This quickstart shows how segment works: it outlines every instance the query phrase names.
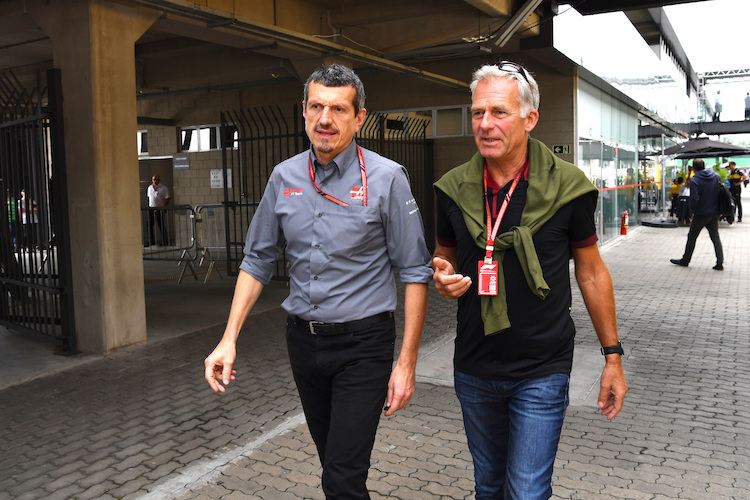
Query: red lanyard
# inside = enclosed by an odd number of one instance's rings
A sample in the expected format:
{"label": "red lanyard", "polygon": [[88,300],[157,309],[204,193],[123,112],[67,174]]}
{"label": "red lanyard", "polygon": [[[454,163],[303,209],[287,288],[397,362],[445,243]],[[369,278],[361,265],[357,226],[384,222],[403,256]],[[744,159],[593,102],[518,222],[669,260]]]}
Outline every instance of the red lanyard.
{"label": "red lanyard", "polygon": [[[317,185],[315,181],[315,175],[311,155],[309,158],[309,172],[312,183],[317,192],[328,200],[343,206],[350,206],[350,204],[322,191]],[[356,145],[362,180],[363,199],[363,206],[367,207],[367,178],[363,156],[360,147]]]}
{"label": "red lanyard", "polygon": [[[484,171],[484,189],[487,217],[487,236],[486,253],[484,261],[488,264],[492,262],[492,255],[494,248],[494,241],[496,237],[502,220],[512,195],[521,177],[529,168],[527,163],[516,175],[504,199],[494,225],[492,225],[492,220],[491,211],[489,203],[488,190],[488,181],[489,175],[485,162]],[[491,233],[489,228],[492,228]]]}

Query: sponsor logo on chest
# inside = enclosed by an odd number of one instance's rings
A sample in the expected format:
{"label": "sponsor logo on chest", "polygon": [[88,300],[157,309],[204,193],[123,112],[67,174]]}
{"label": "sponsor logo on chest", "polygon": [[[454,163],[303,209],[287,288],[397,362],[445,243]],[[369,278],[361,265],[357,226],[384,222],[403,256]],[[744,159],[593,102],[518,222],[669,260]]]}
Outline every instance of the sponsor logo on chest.
{"label": "sponsor logo on chest", "polygon": [[351,190],[351,200],[356,201],[363,201],[364,199],[365,192],[364,187],[352,187]]}

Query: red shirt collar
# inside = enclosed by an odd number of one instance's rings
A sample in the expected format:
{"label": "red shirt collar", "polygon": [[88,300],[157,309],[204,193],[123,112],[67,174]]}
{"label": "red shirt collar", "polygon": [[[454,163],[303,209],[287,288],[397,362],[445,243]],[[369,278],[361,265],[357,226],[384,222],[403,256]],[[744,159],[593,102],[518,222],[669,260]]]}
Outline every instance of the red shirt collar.
{"label": "red shirt collar", "polygon": [[[487,186],[494,192],[500,191],[504,186],[499,186],[496,182],[491,175],[488,175],[488,181]],[[523,180],[528,182],[529,174],[529,168],[528,170],[529,162],[527,158],[522,168],[524,171]],[[513,180],[509,181],[510,182]]]}

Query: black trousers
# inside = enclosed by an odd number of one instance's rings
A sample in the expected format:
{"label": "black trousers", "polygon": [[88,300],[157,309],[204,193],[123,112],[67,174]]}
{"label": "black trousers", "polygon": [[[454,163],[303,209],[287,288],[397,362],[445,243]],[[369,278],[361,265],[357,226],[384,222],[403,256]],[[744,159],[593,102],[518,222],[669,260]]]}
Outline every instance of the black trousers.
{"label": "black trousers", "polygon": [[305,328],[295,326],[290,319],[287,323],[287,346],[293,374],[300,396],[309,429],[317,448],[322,467],[322,487],[327,500],[370,499],[366,483],[377,428],[385,400],[393,362],[395,338],[395,321],[388,319],[360,332],[329,336],[315,335]]}
{"label": "black trousers", "polygon": [[696,245],[696,241],[698,236],[704,227],[707,229],[715,250],[716,258],[716,264],[722,266],[724,261],[723,248],[719,235],[718,227],[719,217],[711,218],[696,218],[694,217],[690,225],[685,251],[683,255],[682,260],[686,263],[690,263]]}
{"label": "black trousers", "polygon": [[675,216],[677,215],[677,208],[679,196],[679,194],[672,194],[671,197],[671,202],[670,215]]}
{"label": "black trousers", "polygon": [[161,236],[161,245],[168,245],[168,231],[165,225],[165,211],[161,210],[154,210],[152,209],[148,211],[149,227],[149,236],[150,238],[149,243],[153,245],[156,244],[154,229],[156,224],[158,223]]}
{"label": "black trousers", "polygon": [[737,222],[741,222],[743,213],[741,199],[741,189],[737,188],[730,191],[734,200],[736,208]]}

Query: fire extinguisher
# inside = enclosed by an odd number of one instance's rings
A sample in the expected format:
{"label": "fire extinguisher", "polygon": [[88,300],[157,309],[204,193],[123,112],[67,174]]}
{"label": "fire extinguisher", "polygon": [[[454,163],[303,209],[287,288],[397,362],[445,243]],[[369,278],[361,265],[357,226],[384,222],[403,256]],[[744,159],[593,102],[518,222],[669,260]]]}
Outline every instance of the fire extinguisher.
{"label": "fire extinguisher", "polygon": [[621,220],[621,235],[627,235],[627,231],[629,222],[629,215],[627,211],[624,211]]}

